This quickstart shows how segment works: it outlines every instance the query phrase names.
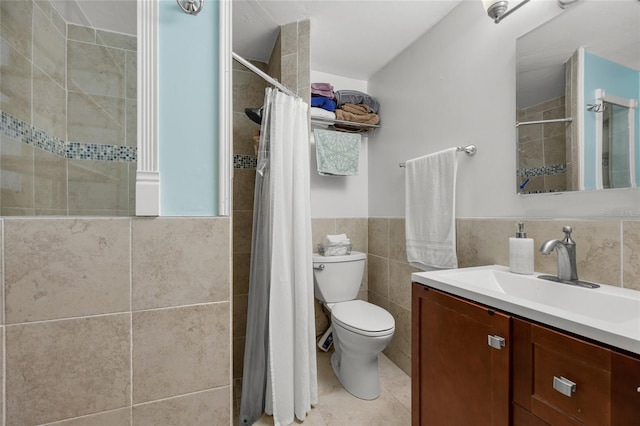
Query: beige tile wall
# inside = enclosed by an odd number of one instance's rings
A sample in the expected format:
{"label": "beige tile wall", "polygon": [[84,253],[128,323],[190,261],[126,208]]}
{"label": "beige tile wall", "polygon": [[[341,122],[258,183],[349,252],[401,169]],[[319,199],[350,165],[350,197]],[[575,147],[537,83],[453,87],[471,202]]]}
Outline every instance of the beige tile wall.
{"label": "beige tile wall", "polygon": [[[538,220],[524,220],[525,228],[537,249],[546,239],[563,238],[562,226],[567,225],[573,226],[573,237],[577,245],[578,275],[582,279],[640,291],[640,221]],[[369,301],[388,310],[396,319],[396,333],[385,354],[403,370],[410,375],[411,285],[411,273],[420,271],[407,264],[405,246],[404,218],[368,218],[368,285]],[[511,219],[457,219],[457,251],[459,267],[467,267],[496,264],[509,265],[508,239],[515,234],[517,220]],[[553,274],[557,273],[556,255],[545,256],[535,251],[535,271]]]}
{"label": "beige tile wall", "polygon": [[2,226],[3,292],[5,296],[2,324],[6,365],[0,372],[6,383],[5,401],[7,426],[31,424],[88,425],[231,424],[231,315],[230,311],[231,221],[227,218],[118,218],[36,219],[4,218],[0,222]]}
{"label": "beige tile wall", "polygon": [[[3,1],[0,5],[0,42],[4,60],[0,65],[0,109],[63,141],[136,146],[136,37],[71,24],[67,26],[48,0]],[[70,160],[2,135],[0,165],[6,177],[1,194],[3,216],[24,215],[82,215],[129,216],[135,213],[135,163],[123,163],[108,161]]]}
{"label": "beige tile wall", "polygon": [[[234,407],[238,410],[240,400],[245,340],[251,248],[254,192],[256,169],[234,169],[233,186],[233,329],[233,377]],[[260,126],[249,119],[244,112],[244,108],[256,108],[262,105],[264,98],[264,90],[267,84],[264,80],[243,66],[234,61],[233,76],[233,138],[234,154],[255,156],[255,152],[253,135],[259,131]],[[251,62],[265,72],[267,67],[265,63]]]}
{"label": "beige tile wall", "polygon": [[411,360],[411,273],[419,271],[408,264],[406,257],[404,219],[392,218],[368,218],[369,252],[368,258],[369,266],[368,270],[369,280],[369,301],[388,310],[394,316],[396,331],[390,344],[383,352],[406,373],[410,374]]}
{"label": "beige tile wall", "polygon": [[[563,123],[544,124],[521,126],[518,130],[517,168],[533,168],[567,163],[566,151],[567,147],[566,138],[566,131],[570,126]],[[517,111],[518,121],[533,121],[565,118],[565,95]],[[559,191],[566,190],[566,173],[548,175],[532,176],[525,189],[526,192],[541,191]],[[518,184],[527,178],[518,178]]]}
{"label": "beige tile wall", "polygon": [[[529,238],[534,238],[534,258],[536,271],[551,274],[557,274],[557,258],[555,253],[547,256],[540,254],[537,250],[543,242],[549,239],[560,239],[564,237],[562,230],[563,225],[570,225],[573,229],[572,237],[577,243],[577,266],[579,278],[609,285],[640,290],[640,277],[637,260],[640,259],[640,221],[602,220],[557,220],[523,220]],[[458,258],[460,267],[494,264],[508,265],[509,258],[508,245],[508,238],[515,235],[517,221],[508,219],[457,219]]]}

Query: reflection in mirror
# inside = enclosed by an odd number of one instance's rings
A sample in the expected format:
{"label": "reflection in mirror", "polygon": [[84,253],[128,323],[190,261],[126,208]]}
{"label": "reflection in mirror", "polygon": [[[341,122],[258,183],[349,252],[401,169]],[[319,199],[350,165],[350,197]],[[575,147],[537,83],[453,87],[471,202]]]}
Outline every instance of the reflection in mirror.
{"label": "reflection in mirror", "polygon": [[635,131],[634,100],[626,100],[627,102],[614,103],[605,97],[596,112],[596,143],[601,152],[600,158],[602,163],[601,176],[602,188],[627,188],[633,186],[633,182],[636,175],[636,170],[634,162],[634,135]]}
{"label": "reflection in mirror", "polygon": [[0,212],[3,216],[18,215],[81,215],[126,216],[135,214],[134,202],[136,164],[137,76],[136,0],[117,1],[25,0],[0,2]]}
{"label": "reflection in mirror", "polygon": [[[637,103],[640,93],[640,3],[634,0],[609,1],[582,0],[558,16],[517,40],[517,131],[516,190],[520,193],[536,193],[640,186],[640,172],[635,171],[635,165],[639,164],[640,140],[637,130],[639,121]],[[605,120],[604,95],[617,100],[615,105],[626,106],[627,123],[622,125],[618,114]],[[625,144],[617,140],[622,136],[617,129],[626,127],[628,131]],[[605,138],[614,135],[616,139],[605,146]],[[614,154],[616,164],[611,163]]]}

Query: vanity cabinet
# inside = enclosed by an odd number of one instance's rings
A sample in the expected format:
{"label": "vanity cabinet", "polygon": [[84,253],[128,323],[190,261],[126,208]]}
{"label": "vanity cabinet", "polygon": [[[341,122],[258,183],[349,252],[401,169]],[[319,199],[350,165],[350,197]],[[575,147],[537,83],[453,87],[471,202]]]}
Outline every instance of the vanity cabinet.
{"label": "vanity cabinet", "polygon": [[[495,425],[536,426],[553,425],[640,426],[640,356],[630,355],[521,318],[495,311],[491,308],[414,283],[412,307],[412,425]],[[505,337],[505,345],[499,351],[490,346],[492,336]]]}
{"label": "vanity cabinet", "polygon": [[425,425],[445,426],[449,425],[500,426],[509,424],[509,375],[510,369],[509,316],[420,285],[414,285],[412,305],[412,426]]}

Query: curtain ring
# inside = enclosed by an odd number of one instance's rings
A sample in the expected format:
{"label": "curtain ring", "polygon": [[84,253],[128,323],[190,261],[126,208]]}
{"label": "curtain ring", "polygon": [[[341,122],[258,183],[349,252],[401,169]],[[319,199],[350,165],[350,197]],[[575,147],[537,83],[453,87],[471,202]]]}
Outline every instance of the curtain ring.
{"label": "curtain ring", "polygon": [[204,0],[197,2],[194,0],[184,0],[182,4],[180,0],[176,0],[177,3],[184,12],[196,16],[202,9],[204,4]]}

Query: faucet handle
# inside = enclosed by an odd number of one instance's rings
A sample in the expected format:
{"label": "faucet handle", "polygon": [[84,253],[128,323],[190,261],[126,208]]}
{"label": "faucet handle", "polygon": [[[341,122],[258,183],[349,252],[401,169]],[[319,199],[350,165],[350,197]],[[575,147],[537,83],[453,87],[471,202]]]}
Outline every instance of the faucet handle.
{"label": "faucet handle", "polygon": [[562,229],[565,234],[565,237],[563,241],[566,244],[575,244],[571,237],[572,229],[572,227],[567,225],[564,225]]}

